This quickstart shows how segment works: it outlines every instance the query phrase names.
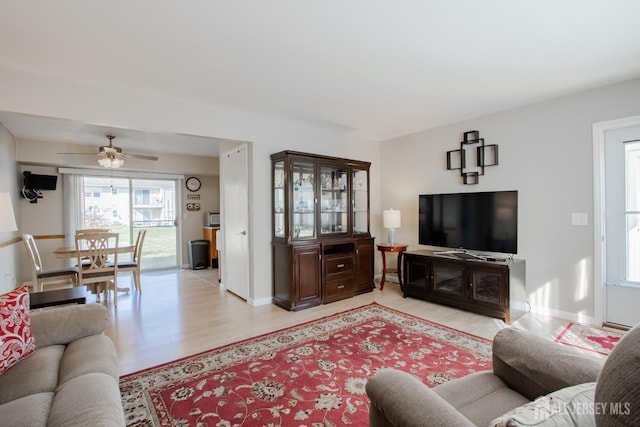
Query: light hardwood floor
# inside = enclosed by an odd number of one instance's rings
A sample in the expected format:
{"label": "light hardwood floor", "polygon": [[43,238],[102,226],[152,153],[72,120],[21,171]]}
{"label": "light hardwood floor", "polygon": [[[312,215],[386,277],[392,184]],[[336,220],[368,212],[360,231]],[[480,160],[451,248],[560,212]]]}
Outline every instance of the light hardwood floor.
{"label": "light hardwood floor", "polygon": [[[117,308],[109,301],[110,318],[106,333],[115,342],[120,363],[120,373],[124,375],[233,342],[267,333],[367,304],[374,301],[382,305],[482,337],[491,338],[506,325],[500,320],[410,298],[403,298],[398,283],[386,282],[384,292],[377,288],[372,292],[330,304],[320,306],[297,312],[289,312],[271,304],[253,307],[218,285],[218,270],[208,269],[204,270],[174,270],[142,274],[142,295],[133,292],[129,294],[119,293]],[[513,325],[552,339],[565,328],[569,321],[529,313],[517,321]],[[128,276],[123,274],[119,280],[119,286],[132,285]],[[90,295],[87,302],[95,302],[95,297]]]}

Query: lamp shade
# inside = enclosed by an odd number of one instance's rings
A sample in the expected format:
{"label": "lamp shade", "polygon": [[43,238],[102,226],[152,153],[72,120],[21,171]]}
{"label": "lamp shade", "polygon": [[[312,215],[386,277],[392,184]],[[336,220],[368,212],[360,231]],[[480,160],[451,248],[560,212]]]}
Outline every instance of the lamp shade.
{"label": "lamp shade", "polygon": [[16,231],[17,229],[10,193],[2,192],[0,195],[0,232],[9,232]]}
{"label": "lamp shade", "polygon": [[389,229],[397,229],[401,227],[401,211],[391,209],[383,211],[383,227]]}

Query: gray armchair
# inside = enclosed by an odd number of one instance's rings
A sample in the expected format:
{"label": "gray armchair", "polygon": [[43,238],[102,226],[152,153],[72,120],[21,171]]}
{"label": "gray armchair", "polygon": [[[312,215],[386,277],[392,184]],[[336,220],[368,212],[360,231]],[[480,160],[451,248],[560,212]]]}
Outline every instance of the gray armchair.
{"label": "gray armchair", "polygon": [[487,426],[493,420],[542,396],[570,386],[596,382],[591,391],[591,402],[608,402],[612,405],[617,405],[615,411],[602,411],[594,417],[599,425],[640,425],[640,330],[638,326],[626,334],[603,365],[603,360],[571,348],[514,328],[503,329],[495,336],[493,344],[493,371],[478,372],[437,386],[431,389],[410,374],[389,369],[378,372],[367,384],[366,390],[370,400],[370,427],[399,426]]}

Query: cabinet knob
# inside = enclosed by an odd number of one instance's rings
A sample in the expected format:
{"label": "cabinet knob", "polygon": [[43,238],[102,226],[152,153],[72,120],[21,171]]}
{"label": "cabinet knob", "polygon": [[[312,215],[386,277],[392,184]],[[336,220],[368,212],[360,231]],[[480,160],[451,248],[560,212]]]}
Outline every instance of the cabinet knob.
{"label": "cabinet knob", "polygon": [[341,289],[345,287],[345,285],[339,285],[338,284],[337,289]]}
{"label": "cabinet knob", "polygon": [[345,264],[339,264],[338,263],[337,268],[344,268]]}

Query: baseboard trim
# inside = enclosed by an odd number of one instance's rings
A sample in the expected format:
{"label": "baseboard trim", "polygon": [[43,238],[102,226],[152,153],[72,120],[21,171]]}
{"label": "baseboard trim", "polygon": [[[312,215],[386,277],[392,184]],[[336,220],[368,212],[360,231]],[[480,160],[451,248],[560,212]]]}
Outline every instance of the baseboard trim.
{"label": "baseboard trim", "polygon": [[263,298],[255,299],[250,298],[246,300],[250,305],[255,307],[258,306],[267,305],[272,303],[272,297],[267,297]]}

